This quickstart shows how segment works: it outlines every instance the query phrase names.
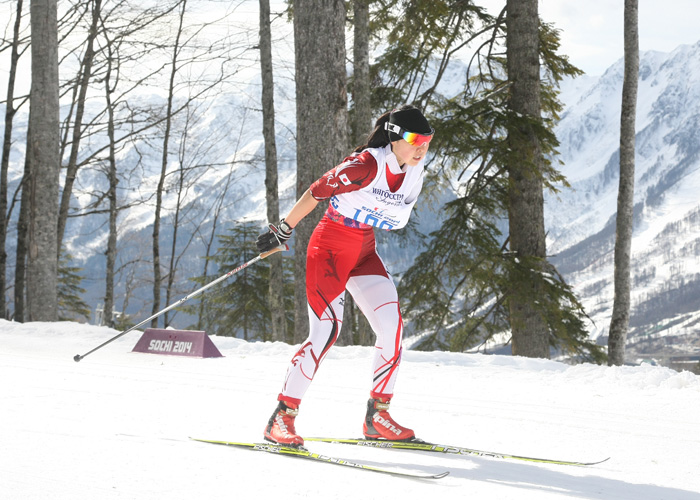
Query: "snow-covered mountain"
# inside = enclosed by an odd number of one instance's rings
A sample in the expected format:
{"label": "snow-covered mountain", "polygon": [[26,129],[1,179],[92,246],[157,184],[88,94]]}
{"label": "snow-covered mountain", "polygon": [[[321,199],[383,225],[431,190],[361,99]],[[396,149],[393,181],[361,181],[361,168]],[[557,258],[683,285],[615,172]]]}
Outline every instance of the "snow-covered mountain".
{"label": "snow-covered mountain", "polygon": [[[700,334],[696,326],[700,319],[700,157],[700,42],[692,46],[681,46],[671,53],[646,52],[641,55],[636,129],[635,222],[632,247],[633,299],[629,355],[666,357],[674,351],[691,352],[700,350]],[[585,77],[564,83],[561,99],[567,105],[557,129],[564,172],[573,188],[547,197],[546,208],[549,253],[556,255],[554,262],[576,287],[595,323],[592,328],[593,336],[606,336],[611,314],[613,293],[612,279],[619,163],[619,130],[623,64],[621,59],[598,78]]]}

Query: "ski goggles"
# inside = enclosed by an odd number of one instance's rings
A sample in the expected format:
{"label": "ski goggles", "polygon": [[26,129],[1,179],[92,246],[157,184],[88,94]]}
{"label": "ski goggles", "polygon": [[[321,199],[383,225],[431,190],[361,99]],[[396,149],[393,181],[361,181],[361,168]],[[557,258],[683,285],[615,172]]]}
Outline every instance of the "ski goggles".
{"label": "ski goggles", "polygon": [[385,129],[399,136],[413,146],[418,146],[427,145],[431,140],[435,130],[431,130],[430,134],[420,134],[406,130],[398,125],[387,122],[385,125]]}

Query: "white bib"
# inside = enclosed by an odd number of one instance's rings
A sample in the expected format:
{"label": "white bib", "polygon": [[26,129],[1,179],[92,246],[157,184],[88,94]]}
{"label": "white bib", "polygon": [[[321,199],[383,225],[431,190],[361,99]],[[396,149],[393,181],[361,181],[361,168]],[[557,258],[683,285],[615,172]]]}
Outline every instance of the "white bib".
{"label": "white bib", "polygon": [[424,173],[424,158],[417,166],[408,166],[402,184],[396,192],[391,192],[388,183],[386,173],[387,164],[392,173],[401,173],[400,167],[390,145],[383,148],[370,148],[366,150],[374,157],[377,163],[377,174],[374,180],[366,187],[356,191],[332,196],[330,202],[332,207],[342,215],[368,225],[387,230],[399,229],[405,226],[409,220],[412,209],[422,188]]}

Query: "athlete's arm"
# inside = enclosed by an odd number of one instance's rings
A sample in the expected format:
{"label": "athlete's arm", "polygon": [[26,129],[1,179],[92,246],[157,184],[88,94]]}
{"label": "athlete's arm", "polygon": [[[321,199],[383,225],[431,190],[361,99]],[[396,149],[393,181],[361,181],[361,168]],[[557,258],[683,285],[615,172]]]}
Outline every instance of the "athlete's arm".
{"label": "athlete's arm", "polygon": [[305,193],[300,197],[284,220],[292,228],[296,227],[299,221],[303,219],[307,215],[318,205],[319,201],[312,196],[310,189],[307,189]]}
{"label": "athlete's arm", "polygon": [[310,186],[311,194],[315,199],[320,200],[331,198],[332,196],[359,190],[367,186],[373,181],[377,174],[377,166],[375,158],[371,155],[369,151],[364,151],[358,155],[354,155],[346,158],[344,162],[327,172]]}
{"label": "athlete's arm", "polygon": [[369,152],[357,157],[349,157],[341,164],[332,169],[311,185],[309,189],[301,196],[284,220],[292,228],[315,208],[321,200],[329,198],[334,195],[357,190],[369,184],[377,174],[376,162]]}

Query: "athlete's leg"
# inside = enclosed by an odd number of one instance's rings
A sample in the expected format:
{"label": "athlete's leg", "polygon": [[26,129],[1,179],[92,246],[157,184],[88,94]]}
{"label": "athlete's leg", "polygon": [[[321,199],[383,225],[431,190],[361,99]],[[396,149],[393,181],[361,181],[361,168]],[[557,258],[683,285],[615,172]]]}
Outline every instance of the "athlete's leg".
{"label": "athlete's leg", "polygon": [[319,318],[309,305],[308,309],[309,313],[310,332],[309,336],[294,356],[288,368],[283,388],[279,400],[299,404],[324,358],[337,339],[342,325],[343,311],[343,301],[344,293],[342,293],[330,302]]}
{"label": "athlete's leg", "polygon": [[265,439],[279,443],[294,446],[304,445],[304,439],[296,433],[294,422],[299,410],[299,406],[321,363],[330,349],[337,339],[341,327],[343,311],[342,299],[344,292],[333,300],[328,301],[328,305],[321,315],[317,316],[311,306],[308,307],[309,314],[310,330],[309,336],[292,359],[288,367],[282,391],[278,396],[279,404],[269,421],[264,433]]}
{"label": "athlete's leg", "polygon": [[401,344],[403,331],[403,326],[396,289],[390,276],[386,273],[354,276],[349,279],[347,287],[355,301],[366,316],[376,335],[375,352],[371,396],[367,404],[367,411],[363,424],[363,433],[368,439],[409,440],[415,437],[414,431],[397,423],[389,413],[390,402],[393,394],[402,352]]}
{"label": "athlete's leg", "polygon": [[299,404],[324,358],[337,339],[342,325],[343,313],[343,300],[348,276],[356,264],[369,236],[373,241],[373,232],[347,227],[324,218],[319,224],[311,237],[307,252],[306,292],[308,305],[310,329],[309,337],[301,346],[289,365],[282,392],[279,396],[279,400]]}
{"label": "athlete's leg", "polygon": [[367,275],[353,276],[348,280],[347,289],[352,295],[355,302],[366,317],[376,336],[371,395],[375,397],[391,398],[396,380],[401,357],[401,344],[403,332],[403,324],[395,285],[388,274],[382,275]]}

